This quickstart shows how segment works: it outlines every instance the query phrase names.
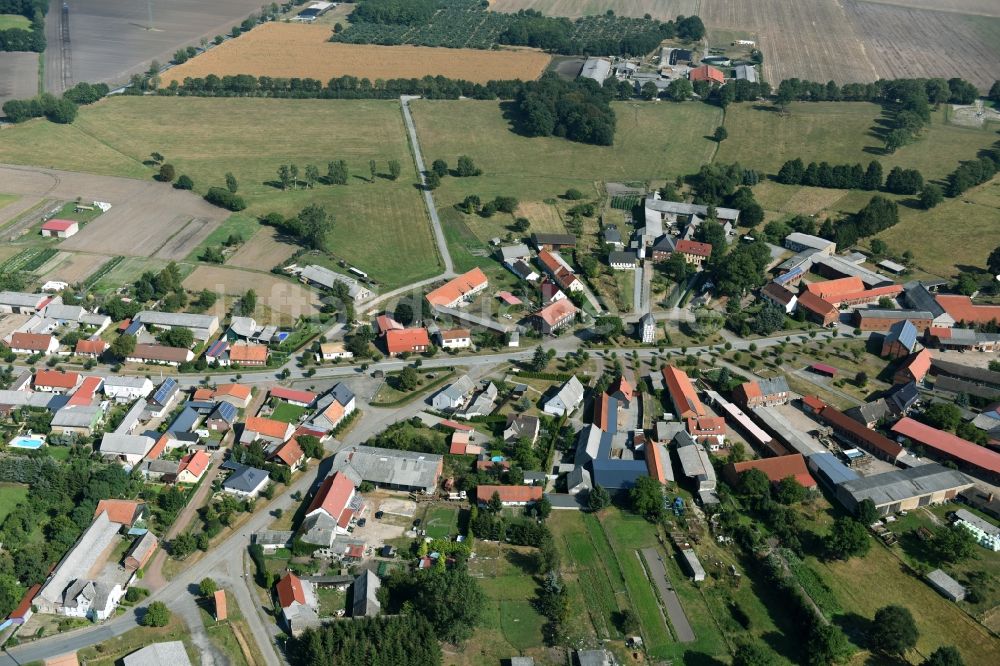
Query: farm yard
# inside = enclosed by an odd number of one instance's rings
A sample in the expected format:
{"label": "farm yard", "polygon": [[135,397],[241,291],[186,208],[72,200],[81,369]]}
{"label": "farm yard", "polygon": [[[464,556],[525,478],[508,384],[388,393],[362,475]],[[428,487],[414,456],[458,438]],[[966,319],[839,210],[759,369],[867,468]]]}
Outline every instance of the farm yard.
{"label": "farm yard", "polygon": [[164,86],[175,80],[180,83],[187,77],[204,77],[209,74],[222,75],[251,74],[256,76],[313,78],[325,82],[332,78],[347,75],[376,79],[411,78],[437,75],[483,83],[493,80],[514,79],[530,80],[538,78],[549,63],[550,57],[539,51],[526,49],[489,51],[468,49],[461,50],[410,46],[384,46],[336,43],[328,41],[332,31],[327,26],[284,23],[269,23],[229,41],[166,72],[163,78]]}
{"label": "farm yard", "polygon": [[[169,3],[158,3],[149,8],[145,2],[122,2],[118,0],[74,0],[71,4],[69,18],[71,42],[70,60],[71,66],[70,86],[80,81],[125,83],[131,74],[145,71],[153,58],[165,64],[179,47],[198,44],[200,37],[211,39],[217,34],[226,34],[252,12],[259,11],[262,3],[258,0],[174,0]],[[45,54],[46,91],[58,94],[62,92],[61,59],[59,44],[61,16],[59,11],[51,11],[47,17],[46,34],[50,47]],[[32,84],[37,85],[37,58]]]}

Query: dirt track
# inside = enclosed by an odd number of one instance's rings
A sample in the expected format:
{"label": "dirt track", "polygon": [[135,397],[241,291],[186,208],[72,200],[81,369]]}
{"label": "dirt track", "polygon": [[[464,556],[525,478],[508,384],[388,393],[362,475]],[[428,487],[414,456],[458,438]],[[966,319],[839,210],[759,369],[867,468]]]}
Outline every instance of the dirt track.
{"label": "dirt track", "polygon": [[60,250],[76,250],[113,255],[146,257],[153,256],[169,260],[182,260],[228,215],[227,211],[211,205],[193,193],[176,189],[157,182],[26,167],[0,165],[0,182],[5,192],[29,197],[67,200],[104,201],[111,203],[113,208],[85,226],[81,232],[60,245]]}

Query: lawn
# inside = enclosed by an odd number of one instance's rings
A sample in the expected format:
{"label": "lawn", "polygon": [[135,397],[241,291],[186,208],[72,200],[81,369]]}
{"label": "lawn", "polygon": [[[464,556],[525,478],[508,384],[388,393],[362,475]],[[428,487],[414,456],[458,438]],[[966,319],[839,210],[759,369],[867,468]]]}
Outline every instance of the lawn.
{"label": "lawn", "polygon": [[736,162],[773,174],[789,159],[800,158],[805,162],[826,160],[831,163],[866,163],[877,158],[882,164],[886,173],[894,166],[919,169],[926,178],[940,179],[954,169],[961,160],[974,159],[978,150],[989,146],[996,140],[995,125],[989,124],[982,129],[962,127],[948,123],[943,110],[933,113],[931,125],[922,138],[890,155],[881,155],[883,141],[871,131],[883,120],[881,107],[875,104],[838,102],[818,103],[801,102],[790,105],[790,112],[783,116],[764,106],[749,104],[735,104],[727,107],[725,124],[729,138],[722,143],[716,161],[725,163]]}
{"label": "lawn", "polygon": [[0,483],[0,523],[12,512],[16,505],[26,500],[28,493],[28,486],[22,484],[20,483]]}
{"label": "lawn", "polygon": [[113,666],[124,656],[153,643],[161,642],[182,641],[193,664],[198,662],[198,650],[191,644],[189,633],[182,620],[175,612],[166,626],[158,628],[141,626],[109,640],[80,650],[77,655],[81,662],[95,666]]}
{"label": "lawn", "polygon": [[[239,213],[235,213],[227,218],[224,222],[209,234],[187,258],[189,262],[197,261],[200,256],[207,248],[220,246],[233,235],[241,237],[245,245],[262,226],[251,216]],[[270,267],[264,266],[257,266],[258,269]]]}
{"label": "lawn", "polygon": [[27,17],[16,14],[0,14],[0,30],[18,29],[27,30],[31,28],[31,22]]}
{"label": "lawn", "polygon": [[[119,96],[84,108],[74,124],[66,126],[39,120],[14,127],[0,135],[0,161],[149,179],[155,171],[144,163],[154,151],[163,154],[179,173],[192,177],[197,192],[224,185],[224,174],[231,171],[239,182],[239,194],[248,201],[247,216],[258,216],[272,211],[291,216],[311,204],[323,206],[333,216],[328,238],[331,253],[350,260],[387,286],[397,286],[437,273],[438,262],[429,223],[418,191],[413,186],[417,176],[409,150],[397,101],[344,100],[200,99]],[[306,165],[314,164],[325,175],[328,161],[345,159],[352,175],[348,186],[306,185],[285,192],[275,183],[281,164],[296,164],[302,182]],[[402,165],[402,175],[396,182],[381,176],[370,182],[369,161],[374,160],[379,173],[385,173],[392,158]],[[374,237],[393,238],[393,243],[372,242]]]}
{"label": "lawn", "polygon": [[459,533],[458,523],[459,513],[459,508],[441,507],[429,509],[424,520],[424,526],[427,532],[427,536],[436,539],[446,539]]}
{"label": "lawn", "polygon": [[389,384],[397,377],[399,373],[387,373],[386,381],[382,384],[373,397],[371,402],[372,406],[398,406],[411,401],[425,394],[429,390],[441,387],[455,372],[453,368],[423,368],[419,375],[417,388],[412,391],[402,391]]}
{"label": "lawn", "polygon": [[303,415],[307,413],[308,408],[284,402],[280,402],[274,410],[271,416],[274,420],[293,424],[298,422]]}
{"label": "lawn", "polygon": [[445,177],[434,197],[439,208],[450,207],[474,192],[485,201],[499,195],[510,195],[527,202],[538,202],[560,195],[572,186],[588,194],[595,193],[594,182],[659,180],[693,172],[711,158],[714,145],[707,137],[721,121],[720,109],[702,104],[615,103],[617,129],[614,145],[609,147],[581,144],[554,137],[530,138],[515,134],[507,121],[501,103],[482,101],[419,101],[411,103],[425,162],[444,158],[452,168],[460,155],[469,155],[484,172],[480,177],[465,178]]}

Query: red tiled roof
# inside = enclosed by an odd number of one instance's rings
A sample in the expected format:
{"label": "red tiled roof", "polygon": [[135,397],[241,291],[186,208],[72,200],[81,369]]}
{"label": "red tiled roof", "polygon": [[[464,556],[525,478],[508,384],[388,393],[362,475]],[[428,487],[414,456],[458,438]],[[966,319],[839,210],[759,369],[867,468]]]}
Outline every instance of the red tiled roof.
{"label": "red tiled roof", "polygon": [[836,314],[838,311],[834,305],[811,292],[805,291],[799,294],[798,305],[825,318],[831,314]]}
{"label": "red tiled roof", "polygon": [[271,438],[279,438],[284,439],[289,429],[290,424],[263,417],[247,417],[245,424],[246,430]]}
{"label": "red tiled roof", "polygon": [[506,460],[497,462],[490,460],[476,460],[476,470],[489,470],[496,466],[498,466],[505,470],[510,470],[510,462]]}
{"label": "red tiled roof", "polygon": [[481,269],[477,267],[470,271],[451,280],[445,284],[427,294],[426,300],[433,305],[440,305],[447,306],[459,299],[466,294],[488,284],[488,279]]}
{"label": "red tiled roof", "polygon": [[94,514],[94,518],[98,517],[102,512],[107,512],[110,521],[116,523],[131,526],[141,503],[134,501],[118,499],[105,499],[99,501]]}
{"label": "red tiled roof", "polygon": [[274,451],[273,456],[277,458],[291,468],[295,465],[303,458],[304,452],[294,437],[281,445]]}
{"label": "red tiled roof", "polygon": [[594,412],[593,417],[593,424],[597,426],[601,431],[608,432],[609,408],[609,397],[606,393],[602,393],[595,398],[593,405]]}
{"label": "red tiled roof", "polygon": [[541,486],[509,486],[479,485],[477,488],[477,500],[482,503],[488,502],[492,497],[495,491],[499,495],[502,502],[526,502],[537,501],[542,498],[543,491]]}
{"label": "red tiled roof", "polygon": [[426,328],[410,328],[412,329],[393,330],[389,330],[386,334],[385,338],[387,351],[391,354],[414,351],[415,348],[423,347],[425,348],[429,347],[431,343]]}
{"label": "red tiled roof", "polygon": [[674,407],[679,412],[675,416],[679,418],[686,418],[690,416],[706,416],[707,412],[698,397],[693,385],[685,372],[673,366],[668,366],[661,371]]}
{"label": "red tiled roof", "polygon": [[16,332],[11,335],[10,349],[24,349],[34,351],[47,351],[54,336],[43,334]]}
{"label": "red tiled roof", "polygon": [[77,221],[58,219],[51,219],[42,225],[41,229],[45,231],[66,231],[79,224]]}
{"label": "red tiled roof", "polygon": [[940,430],[924,424],[905,416],[892,426],[892,431],[898,435],[908,438],[918,444],[928,447],[979,468],[996,474],[1000,472],[1000,454],[978,445],[945,431]]}
{"label": "red tiled roof", "polygon": [[608,389],[607,393],[612,396],[620,391],[627,401],[631,402],[634,396],[634,390],[628,381],[624,376],[620,376]]}
{"label": "red tiled roof", "polygon": [[937,295],[936,299],[938,303],[956,322],[977,323],[985,324],[995,320],[1000,322],[1000,306],[994,305],[975,305],[969,297],[960,295]]}
{"label": "red tiled roof", "polygon": [[660,447],[653,442],[649,442],[645,448],[645,458],[647,466],[648,475],[664,485],[668,482],[664,472],[664,465],[663,458]]}
{"label": "red tiled roof", "polygon": [[925,348],[918,352],[909,356],[900,367],[898,372],[908,371],[914,380],[918,382],[922,381],[931,367],[932,357],[930,350]]}
{"label": "red tiled roof", "polygon": [[43,369],[37,371],[34,378],[34,385],[57,388],[63,388],[67,389],[72,388],[78,383],[80,377],[77,373]]}
{"label": "red tiled roof", "polygon": [[817,412],[822,409],[827,405],[817,396],[809,395],[811,396],[804,396],[802,399],[803,404],[813,410]]}
{"label": "red tiled roof", "polygon": [[361,544],[353,544],[348,547],[347,552],[347,556],[354,558],[362,558],[364,551],[364,546]]}
{"label": "red tiled roof", "polygon": [[203,450],[198,450],[181,458],[178,473],[182,472],[186,470],[196,478],[200,478],[208,467],[211,459],[209,454]]}
{"label": "red tiled roof", "polygon": [[902,452],[902,448],[899,444],[879,433],[869,428],[829,405],[825,405],[819,413],[820,418],[837,430],[843,431],[856,438],[868,446],[888,456],[891,460],[895,460]]}
{"label": "red tiled roof", "polygon": [[865,285],[859,277],[851,276],[832,280],[807,284],[804,288],[809,292],[827,301],[831,301],[846,294],[858,292],[865,290]]}
{"label": "red tiled roof", "polygon": [[726,423],[723,417],[705,416],[703,417],[687,419],[687,424],[688,432],[693,435],[712,435],[725,434],[726,430]]}
{"label": "red tiled roof", "polygon": [[446,330],[440,333],[442,340],[451,340],[462,339],[471,337],[471,332],[469,329],[457,328],[456,329]]}
{"label": "red tiled roof", "polygon": [[231,383],[229,384],[223,384],[218,386],[215,391],[215,397],[223,396],[232,397],[242,400],[245,400],[251,396],[251,387],[246,385]]}
{"label": "red tiled roof", "polygon": [[196,388],[193,394],[192,399],[196,401],[205,401],[213,399],[217,393],[213,389],[207,388]]}
{"label": "red tiled roof", "polygon": [[389,330],[396,330],[403,329],[404,326],[387,314],[376,316],[376,326],[379,334],[383,334]]}
{"label": "red tiled roof", "polygon": [[683,239],[678,241],[675,246],[676,250],[682,254],[689,254],[706,258],[711,256],[713,246],[707,243]]}
{"label": "red tiled roof", "polygon": [[282,608],[288,608],[294,603],[306,604],[306,600],[301,579],[293,573],[288,573],[276,583],[276,589],[279,599],[279,603]]}
{"label": "red tiled roof", "polygon": [[289,401],[303,403],[307,405],[311,404],[316,400],[317,394],[307,391],[294,389],[278,386],[270,388],[270,395],[271,397]]}
{"label": "red tiled roof", "polygon": [[734,392],[738,394],[742,399],[746,401],[753,398],[759,398],[763,395],[758,382],[754,381],[748,381],[738,386]]}
{"label": "red tiled roof", "polygon": [[536,315],[551,327],[557,325],[563,319],[576,314],[577,310],[576,306],[568,299],[560,299],[539,310]]}
{"label": "red tiled roof", "polygon": [[326,478],[308,508],[307,515],[317,510],[322,510],[335,520],[339,520],[351,499],[355,488],[353,482],[344,474],[338,471]]}
{"label": "red tiled roof", "polygon": [[76,343],[74,352],[77,354],[95,354],[100,355],[108,348],[108,344],[104,340],[80,340]]}
{"label": "red tiled roof", "polygon": [[91,404],[97,391],[103,383],[103,378],[92,376],[85,378],[78,388],[74,392],[67,402],[67,405],[78,406],[86,406]]}
{"label": "red tiled roof", "polygon": [[511,305],[518,305],[522,304],[522,300],[515,296],[509,291],[500,291],[496,294],[498,298]]}
{"label": "red tiled roof", "polygon": [[794,477],[803,487],[810,488],[816,487],[816,480],[809,474],[804,457],[797,453],[789,455],[766,458],[736,463],[729,465],[732,469],[733,474],[737,476],[750,469],[757,469],[763,472],[772,483],[778,483],[783,479],[790,476]]}
{"label": "red tiled roof", "polygon": [[237,363],[266,363],[268,356],[268,349],[266,345],[237,343],[231,346],[229,350],[230,361]]}
{"label": "red tiled roof", "polygon": [[33,600],[41,588],[41,584],[35,584],[29,589],[15,609],[10,613],[9,618],[22,618],[28,613],[31,608]]}
{"label": "red tiled roof", "polygon": [[170,437],[168,433],[163,433],[157,441],[145,456],[144,460],[154,460],[159,458],[165,450]]}
{"label": "red tiled roof", "polygon": [[708,65],[701,65],[690,70],[688,78],[692,81],[698,81],[702,80],[709,81],[713,81],[723,85],[725,79],[724,75],[720,70]]}

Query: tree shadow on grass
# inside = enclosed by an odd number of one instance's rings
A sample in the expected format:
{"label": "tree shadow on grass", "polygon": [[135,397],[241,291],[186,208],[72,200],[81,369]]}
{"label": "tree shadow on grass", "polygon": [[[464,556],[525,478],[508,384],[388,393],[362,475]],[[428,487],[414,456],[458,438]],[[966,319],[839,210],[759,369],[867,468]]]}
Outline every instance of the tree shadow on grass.
{"label": "tree shadow on grass", "polygon": [[515,550],[509,550],[506,554],[507,561],[525,573],[531,575],[536,573],[536,565],[535,558],[528,554]]}
{"label": "tree shadow on grass", "polygon": [[725,666],[725,662],[705,653],[691,650],[684,653],[682,660],[683,666]]}
{"label": "tree shadow on grass", "polygon": [[867,637],[872,625],[871,619],[853,612],[839,614],[831,618],[831,622],[842,630],[852,644],[861,649],[867,649]]}

